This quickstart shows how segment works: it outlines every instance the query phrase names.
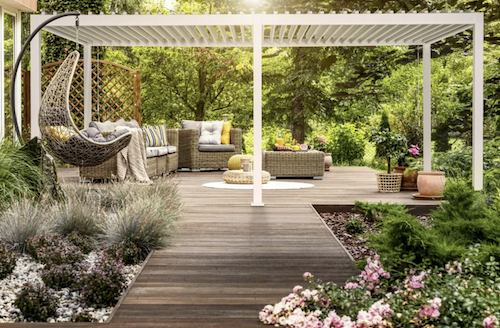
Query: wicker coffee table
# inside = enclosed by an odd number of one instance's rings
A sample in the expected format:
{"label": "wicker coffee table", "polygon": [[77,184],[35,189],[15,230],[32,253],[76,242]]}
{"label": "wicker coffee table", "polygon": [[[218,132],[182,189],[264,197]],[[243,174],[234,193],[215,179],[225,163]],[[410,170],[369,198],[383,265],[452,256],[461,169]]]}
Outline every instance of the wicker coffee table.
{"label": "wicker coffee table", "polygon": [[315,179],[322,179],[324,174],[324,153],[322,152],[312,150],[312,151],[303,152],[281,151],[263,151],[263,169],[269,172],[272,178],[281,177],[311,177]]}
{"label": "wicker coffee table", "polygon": [[[228,170],[223,173],[223,179],[226,183],[231,184],[253,184],[253,178],[254,172],[245,172],[242,170]],[[271,179],[269,172],[265,171],[262,171],[262,183],[265,184]]]}

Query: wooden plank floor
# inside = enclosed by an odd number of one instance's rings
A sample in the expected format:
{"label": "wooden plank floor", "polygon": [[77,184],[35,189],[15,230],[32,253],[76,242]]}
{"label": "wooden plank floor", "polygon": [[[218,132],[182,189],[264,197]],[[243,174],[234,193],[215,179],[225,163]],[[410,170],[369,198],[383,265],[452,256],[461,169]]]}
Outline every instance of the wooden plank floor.
{"label": "wooden plank floor", "polygon": [[[290,292],[295,285],[304,283],[301,275],[307,270],[320,279],[342,283],[350,276],[358,273],[345,251],[320,220],[310,204],[353,204],[355,200],[393,202],[412,204],[434,204],[438,202],[414,200],[409,192],[393,194],[383,194],[377,192],[374,170],[363,167],[336,167],[326,172],[323,180],[304,179],[299,181],[315,184],[315,188],[296,190],[263,190],[265,207],[251,207],[252,190],[226,190],[205,188],[201,184],[221,180],[222,172],[181,172],[173,175],[179,182],[179,191],[184,204],[183,217],[170,247],[155,252],[113,318],[110,326],[121,325],[176,327],[264,327],[258,321],[258,313],[266,304],[275,303]],[[74,181],[77,173],[73,168],[60,171],[61,181]]]}

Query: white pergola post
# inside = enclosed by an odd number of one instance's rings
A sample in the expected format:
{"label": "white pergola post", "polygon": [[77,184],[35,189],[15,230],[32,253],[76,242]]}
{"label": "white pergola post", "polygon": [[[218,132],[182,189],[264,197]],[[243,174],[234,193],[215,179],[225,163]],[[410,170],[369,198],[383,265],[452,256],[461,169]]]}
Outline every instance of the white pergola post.
{"label": "white pergola post", "polygon": [[472,144],[472,149],[473,153],[472,157],[472,170],[473,186],[475,190],[481,190],[483,187],[483,106],[483,53],[484,29],[483,14],[476,16],[476,21],[473,28],[473,101]]}
{"label": "white pergola post", "polygon": [[[4,80],[4,74],[0,74],[0,84],[1,88],[0,97],[0,142],[5,136],[5,101],[4,97],[5,93]],[[4,72],[4,62],[5,64],[4,55],[4,12],[3,7],[0,6],[0,72]]]}
{"label": "white pergola post", "polygon": [[84,66],[84,124],[85,128],[88,128],[90,123],[92,119],[92,60],[92,46],[85,43],[84,48],[84,58],[83,62]]}
{"label": "white pergola post", "polygon": [[[31,138],[40,137],[40,134],[38,118],[41,101],[41,36],[40,38],[41,33],[39,33],[32,39],[30,47],[31,67],[31,77],[30,75],[31,83]],[[39,24],[39,16],[35,15],[31,15],[30,30],[32,32],[36,29]]]}
{"label": "white pergola post", "polygon": [[[15,103],[17,123],[19,129],[22,134],[22,89],[22,69],[20,68],[17,73],[16,82]],[[13,45],[14,61],[18,56],[21,51],[22,44],[21,41],[21,33],[22,25],[21,12],[19,9],[16,13],[14,31],[14,43]],[[18,138],[14,130],[14,138],[16,139]]]}
{"label": "white pergola post", "polygon": [[423,167],[424,171],[429,172],[431,171],[431,147],[432,149],[431,140],[431,133],[432,129],[431,120],[431,44],[424,44],[423,47]]}
{"label": "white pergola post", "polygon": [[262,34],[262,16],[259,14],[254,14],[253,29],[252,35],[253,39],[253,79],[254,83],[253,88],[253,109],[254,113],[253,117],[254,137],[254,162],[253,193],[253,199],[252,206],[264,206],[262,199],[262,41],[263,32]]}

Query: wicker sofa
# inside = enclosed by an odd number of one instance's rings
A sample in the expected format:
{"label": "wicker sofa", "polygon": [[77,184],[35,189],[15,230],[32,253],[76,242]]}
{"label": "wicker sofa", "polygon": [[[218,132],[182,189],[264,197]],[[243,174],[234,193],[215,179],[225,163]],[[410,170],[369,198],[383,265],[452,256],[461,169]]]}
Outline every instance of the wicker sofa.
{"label": "wicker sofa", "polygon": [[[230,157],[237,154],[241,154],[242,150],[242,129],[230,129],[230,145],[234,145],[234,150],[230,151],[220,151],[224,148],[217,150],[217,146],[208,149],[202,145],[199,144],[200,131],[195,129],[179,129],[179,145],[178,149],[179,159],[178,169],[187,168],[196,171],[202,169],[220,169],[227,168]],[[221,145],[225,147],[229,145]]]}
{"label": "wicker sofa", "polygon": [[[159,176],[177,171],[179,154],[177,152],[170,152],[166,154],[162,154],[156,153],[147,149],[148,156],[147,159],[147,173],[150,178]],[[114,179],[117,174],[117,156],[115,156],[101,165],[86,167],[80,167],[80,177],[83,179]],[[179,149],[179,134],[177,129],[167,129],[167,138],[171,149]],[[104,136],[112,132],[101,132]]]}

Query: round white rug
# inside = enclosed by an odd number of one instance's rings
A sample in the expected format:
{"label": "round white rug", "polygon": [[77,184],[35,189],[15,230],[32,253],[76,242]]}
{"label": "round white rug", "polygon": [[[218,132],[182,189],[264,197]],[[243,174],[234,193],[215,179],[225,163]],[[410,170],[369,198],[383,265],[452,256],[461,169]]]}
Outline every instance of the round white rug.
{"label": "round white rug", "polygon": [[[299,189],[311,188],[315,186],[309,183],[291,182],[278,181],[272,180],[267,183],[262,185],[262,189],[266,190]],[[207,183],[203,184],[204,187],[220,189],[230,189],[249,190],[253,189],[253,184],[230,184],[223,182],[215,182]]]}

